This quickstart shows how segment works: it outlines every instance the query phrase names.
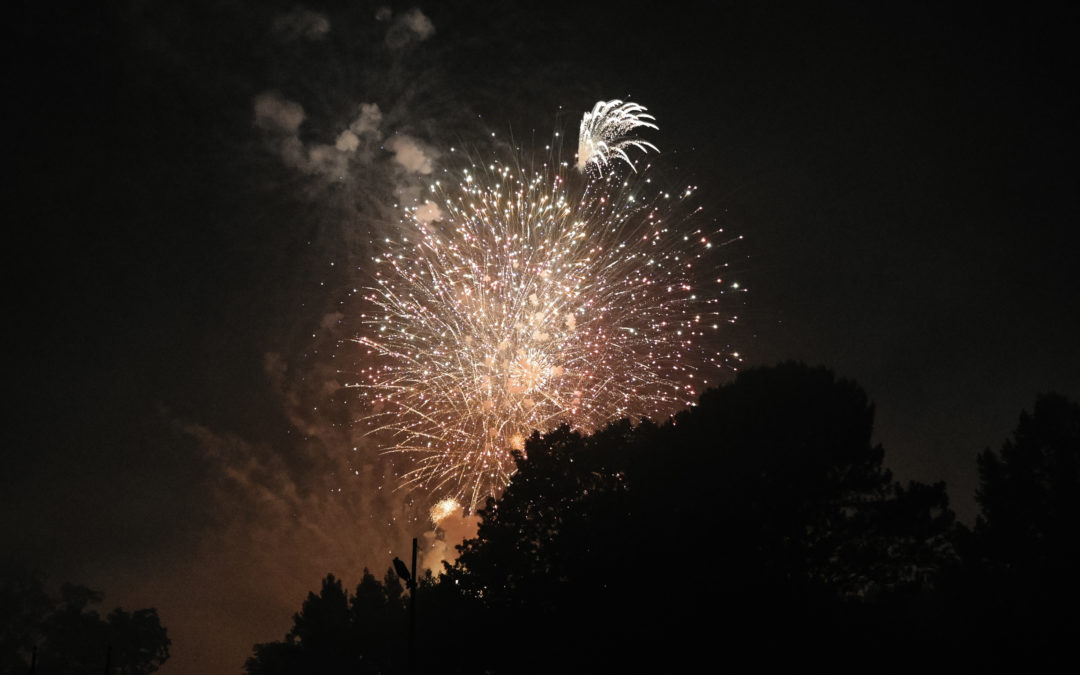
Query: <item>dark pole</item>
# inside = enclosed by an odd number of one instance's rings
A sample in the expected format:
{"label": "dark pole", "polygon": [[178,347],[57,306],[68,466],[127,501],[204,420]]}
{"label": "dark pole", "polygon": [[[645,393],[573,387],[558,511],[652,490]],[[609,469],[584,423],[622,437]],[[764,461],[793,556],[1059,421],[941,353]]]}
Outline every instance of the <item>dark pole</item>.
{"label": "dark pole", "polygon": [[412,547],[412,557],[411,578],[409,582],[411,587],[410,600],[409,652],[410,672],[416,673],[415,635],[416,631],[416,597],[418,584],[417,581],[417,571],[416,567],[417,561],[418,542],[417,538],[413,538]]}
{"label": "dark pole", "polygon": [[111,667],[111,644],[108,644],[107,646],[105,668],[104,675],[108,675]]}
{"label": "dark pole", "polygon": [[393,561],[394,569],[399,577],[406,581],[406,588],[410,590],[409,599],[408,655],[408,672],[416,673],[415,641],[416,623],[416,597],[418,586],[417,575],[417,562],[418,542],[417,538],[413,538],[412,557],[412,568],[411,572],[400,558],[395,557]]}
{"label": "dark pole", "polygon": [[35,644],[32,649],[32,658],[30,666],[29,675],[35,675],[36,669],[36,657],[37,647]]}

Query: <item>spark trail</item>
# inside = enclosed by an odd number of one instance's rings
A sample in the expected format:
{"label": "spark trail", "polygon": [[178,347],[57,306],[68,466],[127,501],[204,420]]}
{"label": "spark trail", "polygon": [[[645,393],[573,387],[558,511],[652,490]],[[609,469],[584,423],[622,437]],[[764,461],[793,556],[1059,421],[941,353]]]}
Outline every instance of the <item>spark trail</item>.
{"label": "spark trail", "polygon": [[635,167],[626,150],[633,147],[644,152],[649,150],[658,151],[656,145],[627,135],[632,131],[639,128],[659,129],[652,121],[656,118],[646,113],[647,109],[639,104],[617,100],[597,102],[591,112],[585,113],[580,124],[577,169],[581,173],[593,172],[600,176],[606,167],[620,159],[636,172]]}

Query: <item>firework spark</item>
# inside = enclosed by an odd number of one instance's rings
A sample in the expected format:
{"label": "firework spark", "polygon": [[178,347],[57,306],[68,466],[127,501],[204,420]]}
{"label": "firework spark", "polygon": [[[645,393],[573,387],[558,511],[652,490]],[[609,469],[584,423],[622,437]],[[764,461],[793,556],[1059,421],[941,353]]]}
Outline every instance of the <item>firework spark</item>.
{"label": "firework spark", "polygon": [[719,296],[724,286],[708,256],[715,252],[714,233],[692,225],[696,217],[688,205],[695,189],[650,194],[651,180],[638,175],[638,189],[612,175],[590,180],[553,161],[536,168],[494,162],[462,171],[459,179],[430,186],[434,201],[406,210],[400,236],[379,242],[373,283],[365,290],[366,309],[357,341],[367,350],[358,388],[370,411],[363,419],[370,431],[387,439],[387,451],[408,454],[412,462],[403,482],[473,507],[505,486],[514,470],[514,454],[523,451],[528,436],[565,422],[588,432],[620,417],[662,417],[693,403],[711,373],[722,367],[725,355],[710,348],[721,324],[732,319],[720,316]]}
{"label": "firework spark", "polygon": [[659,129],[652,122],[655,118],[647,113],[647,109],[643,105],[617,100],[597,102],[591,112],[585,113],[580,124],[577,168],[579,172],[593,171],[598,175],[603,174],[603,169],[617,159],[621,159],[636,172],[636,168],[625,150],[632,147],[646,152],[650,150],[659,151],[654,144],[626,135],[637,128]]}
{"label": "firework spark", "polygon": [[462,506],[455,498],[444,498],[431,507],[429,511],[429,517],[433,525],[438,525],[447,518],[462,511]]}

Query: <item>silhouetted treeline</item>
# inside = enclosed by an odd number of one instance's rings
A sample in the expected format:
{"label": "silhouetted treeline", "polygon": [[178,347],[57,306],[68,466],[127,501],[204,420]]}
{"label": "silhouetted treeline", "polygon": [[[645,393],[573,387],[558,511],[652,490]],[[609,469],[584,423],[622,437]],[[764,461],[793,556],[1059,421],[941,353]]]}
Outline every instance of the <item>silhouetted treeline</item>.
{"label": "silhouetted treeline", "polygon": [[86,673],[112,675],[143,675],[155,672],[168,659],[170,641],[155,609],[142,609],[130,612],[117,608],[103,618],[93,607],[104,600],[101,593],[80,585],[63,584],[58,597],[49,596],[40,578],[19,566],[10,563],[0,575],[0,674],[23,675],[32,671],[37,675],[82,675]]}
{"label": "silhouetted treeline", "polygon": [[[942,483],[899,485],[882,465],[883,449],[871,443],[873,408],[862,389],[824,369],[786,364],[743,372],[733,383],[706,393],[698,405],[665,424],[618,422],[588,437],[564,427],[530,438],[511,486],[482,510],[478,537],[463,544],[457,563],[418,589],[418,672],[505,673],[590,672],[671,672],[778,666],[846,671],[1009,670],[1073,663],[1072,645],[1080,636],[1077,624],[1080,432],[1080,407],[1060,396],[1042,396],[1000,452],[979,456],[981,515],[973,531],[955,523]],[[310,594],[285,641],[257,646],[247,665],[248,674],[406,672],[406,594],[391,571],[381,584],[368,573],[351,598],[331,575],[319,595]]]}

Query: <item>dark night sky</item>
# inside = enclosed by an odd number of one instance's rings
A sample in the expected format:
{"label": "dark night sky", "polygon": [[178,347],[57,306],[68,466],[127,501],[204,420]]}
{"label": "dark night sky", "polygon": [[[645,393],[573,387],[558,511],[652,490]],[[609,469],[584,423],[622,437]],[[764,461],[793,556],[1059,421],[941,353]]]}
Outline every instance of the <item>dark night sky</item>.
{"label": "dark night sky", "polygon": [[702,202],[727,232],[745,236],[730,258],[748,292],[733,341],[750,366],[794,359],[827,366],[861,384],[877,404],[877,438],[900,479],[946,480],[960,519],[974,520],[975,453],[1000,444],[1038,393],[1055,390],[1080,399],[1080,274],[1077,270],[1076,10],[1050,6],[998,12],[982,8],[870,9],[863,2],[789,11],[665,3],[639,9],[557,2],[529,11],[494,2],[420,5],[435,33],[410,28],[406,5],[377,22],[375,3],[109,2],[104,10],[21,4],[8,28],[4,199],[9,280],[10,423],[6,427],[0,532],[15,557],[50,576],[100,587],[109,603],[157,607],[175,642],[167,673],[236,673],[254,642],[281,638],[304,595],[329,570],[355,584],[364,565],[380,573],[419,529],[400,493],[381,490],[383,465],[345,423],[350,415],[326,385],[348,355],[338,343],[350,331],[347,295],[365,229],[384,222],[395,191],[411,185],[378,145],[339,180],[283,160],[282,132],[255,125],[254,100],[266,91],[303,106],[305,117],[296,134],[306,148],[331,144],[364,102],[380,105],[383,133],[417,137],[434,156],[491,134],[546,138],[556,120],[569,126],[598,99],[632,98],[657,116],[664,171],[701,188]]}

